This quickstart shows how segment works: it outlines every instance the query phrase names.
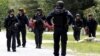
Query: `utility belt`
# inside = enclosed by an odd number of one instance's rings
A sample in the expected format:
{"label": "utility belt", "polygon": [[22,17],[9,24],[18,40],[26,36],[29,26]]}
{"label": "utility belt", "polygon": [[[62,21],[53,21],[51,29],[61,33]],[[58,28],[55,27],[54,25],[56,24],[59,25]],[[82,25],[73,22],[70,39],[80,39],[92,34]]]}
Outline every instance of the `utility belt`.
{"label": "utility belt", "polygon": [[82,30],[81,29],[81,27],[78,27],[76,26],[72,28],[76,31]]}

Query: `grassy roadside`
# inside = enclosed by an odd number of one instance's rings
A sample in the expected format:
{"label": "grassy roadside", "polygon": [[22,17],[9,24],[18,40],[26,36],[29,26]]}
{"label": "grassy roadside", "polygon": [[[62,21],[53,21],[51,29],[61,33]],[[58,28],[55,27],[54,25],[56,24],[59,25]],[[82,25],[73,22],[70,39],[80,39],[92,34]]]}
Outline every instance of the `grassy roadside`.
{"label": "grassy roadside", "polygon": [[[68,43],[67,47],[68,46],[67,48],[72,50],[73,51],[72,54],[74,54],[78,56],[99,56],[100,54],[100,43],[95,43],[91,42],[93,43]],[[48,43],[50,44],[43,44],[43,47],[51,49],[52,48],[53,50],[53,43]]]}
{"label": "grassy roadside", "polygon": [[[76,43],[72,42],[74,43],[68,43],[67,47],[68,46],[67,48],[72,50],[73,51],[83,54],[89,53],[88,54],[90,53],[95,54],[100,54],[100,43],[91,42],[87,43],[88,42],[84,43]],[[43,44],[43,47],[51,49],[50,48],[54,49],[53,48],[53,43],[49,43],[47,44]]]}
{"label": "grassy roadside", "polygon": [[97,32],[100,32],[100,25],[98,25],[97,30]]}
{"label": "grassy roadside", "polygon": [[[78,52],[85,53],[100,53],[100,43],[91,42],[77,43],[74,42],[74,39],[72,35],[68,35],[69,40],[67,41],[71,41],[71,43],[69,42],[68,44],[68,48]],[[43,36],[43,40],[53,40],[53,36],[49,34],[44,34]],[[46,43],[42,45],[44,46],[42,47],[51,48],[49,49],[53,48],[53,43]],[[27,37],[28,35],[29,39],[34,40],[34,33],[32,33],[28,32]],[[82,36],[81,34],[81,39],[83,39],[84,37],[88,37],[86,36]],[[100,35],[97,35],[97,38],[100,38]]]}

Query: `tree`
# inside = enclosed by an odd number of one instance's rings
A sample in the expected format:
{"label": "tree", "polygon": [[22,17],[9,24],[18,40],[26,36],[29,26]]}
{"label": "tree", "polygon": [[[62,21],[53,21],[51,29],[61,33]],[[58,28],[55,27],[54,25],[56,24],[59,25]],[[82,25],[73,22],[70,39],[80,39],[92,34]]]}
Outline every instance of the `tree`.
{"label": "tree", "polygon": [[38,2],[36,1],[38,0],[20,0],[20,3],[23,5],[19,7],[21,8],[21,7],[25,9],[28,15],[28,16],[32,17],[36,10],[39,6]]}
{"label": "tree", "polygon": [[3,25],[4,19],[7,14],[8,6],[8,0],[0,0],[0,30]]}
{"label": "tree", "polygon": [[[63,0],[65,2],[65,7],[66,7],[66,9],[70,10],[72,13],[74,15],[79,12],[79,13],[83,13],[84,10],[93,6],[96,4],[94,0]],[[47,1],[46,4],[48,4],[48,8],[51,5],[53,7],[53,6],[58,0],[46,0]],[[50,2],[51,4],[48,4]],[[51,5],[52,3],[53,5]],[[45,7],[44,8],[45,8]]]}
{"label": "tree", "polygon": [[89,14],[93,14],[93,15],[96,19],[99,24],[100,24],[100,0],[96,0],[96,3],[97,5],[89,8],[84,11],[85,16]]}
{"label": "tree", "polygon": [[[33,16],[31,15],[34,14],[34,13],[37,7],[38,8],[39,7],[43,9],[44,13],[47,14],[53,7],[54,9],[54,6],[58,0],[17,0],[20,2],[17,2],[21,4],[20,8],[21,7],[24,7],[28,13],[29,16]],[[93,0],[62,0],[66,3],[65,4],[66,9],[70,10],[74,16],[76,13],[80,13],[83,14],[83,11],[86,9],[91,7],[95,5],[95,1]]]}

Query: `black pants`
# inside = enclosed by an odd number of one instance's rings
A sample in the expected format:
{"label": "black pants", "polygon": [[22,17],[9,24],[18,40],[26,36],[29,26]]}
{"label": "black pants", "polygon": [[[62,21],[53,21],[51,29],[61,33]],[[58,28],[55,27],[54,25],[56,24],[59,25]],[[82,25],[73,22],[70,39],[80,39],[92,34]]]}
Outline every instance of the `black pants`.
{"label": "black pants", "polygon": [[96,37],[96,30],[89,30],[89,37]]}
{"label": "black pants", "polygon": [[59,43],[61,39],[61,55],[66,55],[66,50],[67,38],[67,32],[66,28],[55,28],[54,31],[54,54],[55,56],[59,56],[59,51],[60,47]]}
{"label": "black pants", "polygon": [[74,37],[76,41],[79,41],[80,39],[80,31],[82,30],[78,29],[76,30],[74,30]]}
{"label": "black pants", "polygon": [[22,28],[18,30],[17,37],[17,44],[20,45],[21,45],[20,36],[20,31],[22,35],[22,46],[25,46],[26,44],[26,28]]}
{"label": "black pants", "polygon": [[34,29],[35,36],[35,40],[36,46],[42,47],[41,46],[42,42],[42,38],[43,30],[41,29]]}
{"label": "black pants", "polygon": [[16,37],[16,33],[12,31],[7,30],[6,34],[7,40],[7,49],[10,50],[11,44],[11,39],[12,41],[12,50],[16,50],[16,39],[15,41]]}

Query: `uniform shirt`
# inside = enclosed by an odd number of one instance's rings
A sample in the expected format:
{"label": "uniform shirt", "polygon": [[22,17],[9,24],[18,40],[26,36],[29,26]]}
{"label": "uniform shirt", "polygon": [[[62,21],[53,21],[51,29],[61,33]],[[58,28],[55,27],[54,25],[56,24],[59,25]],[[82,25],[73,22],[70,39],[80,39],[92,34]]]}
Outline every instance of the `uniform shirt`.
{"label": "uniform shirt", "polygon": [[66,11],[63,7],[63,9],[55,8],[47,17],[47,21],[49,25],[52,25],[51,19],[53,18],[53,22],[55,27],[64,27],[71,24],[73,21],[73,17],[71,13],[67,10]]}
{"label": "uniform shirt", "polygon": [[75,19],[74,26],[77,27],[82,27],[83,26],[83,22],[82,19]]}
{"label": "uniform shirt", "polygon": [[25,28],[26,24],[28,25],[29,24],[28,19],[29,18],[25,15],[20,16],[18,13],[17,17],[19,21],[19,27],[21,28]]}
{"label": "uniform shirt", "polygon": [[36,20],[35,27],[36,28],[43,28],[43,21],[45,21],[46,17],[43,15],[34,15],[33,18],[33,20]]}
{"label": "uniform shirt", "polygon": [[76,31],[82,30],[80,29],[83,27],[83,23],[82,19],[75,19],[74,21],[74,25],[73,29]]}
{"label": "uniform shirt", "polygon": [[[7,16],[4,23],[4,27],[8,30],[15,31],[17,29],[18,25],[18,19],[14,16],[13,17]],[[16,23],[17,25],[15,25]]]}

